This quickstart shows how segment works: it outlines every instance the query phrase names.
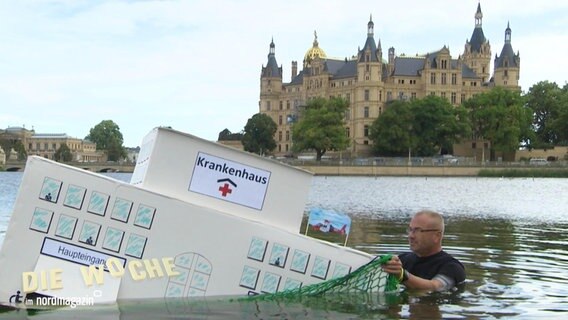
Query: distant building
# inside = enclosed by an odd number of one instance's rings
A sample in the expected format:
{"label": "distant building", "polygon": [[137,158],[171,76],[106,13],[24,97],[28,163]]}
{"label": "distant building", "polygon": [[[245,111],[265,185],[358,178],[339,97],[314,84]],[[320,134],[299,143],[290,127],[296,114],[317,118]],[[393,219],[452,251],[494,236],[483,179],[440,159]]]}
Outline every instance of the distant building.
{"label": "distant building", "polygon": [[137,159],[140,152],[140,147],[138,146],[134,148],[129,147],[125,148],[127,153],[126,161],[129,163],[134,164],[136,164]]}
{"label": "distant building", "polygon": [[102,152],[96,150],[96,144],[90,141],[77,138],[71,137],[64,133],[37,133],[33,130],[29,130],[22,127],[10,127],[4,130],[0,130],[2,134],[1,138],[9,137],[15,140],[19,140],[22,144],[28,156],[37,155],[49,159],[54,160],[55,152],[65,143],[70,150],[72,155],[72,161],[81,162],[102,162],[106,161],[106,155]]}
{"label": "distant building", "polygon": [[[519,91],[520,55],[514,53],[511,43],[511,30],[508,24],[505,30],[505,43],[499,55],[495,55],[493,76],[490,75],[491,47],[483,32],[482,25],[483,15],[479,3],[475,15],[475,26],[470,39],[466,41],[463,54],[453,57],[446,45],[437,51],[415,56],[396,55],[394,46],[389,48],[384,60],[381,41],[375,42],[374,24],[371,18],[367,25],[367,36],[362,48],[357,51],[357,55],[343,59],[329,58],[319,44],[315,32],[313,46],[306,51],[300,71],[297,61],[292,61],[290,82],[283,82],[282,67],[277,65],[274,40],[271,42],[266,66],[262,66],[260,78],[261,85],[259,107],[259,112],[270,116],[278,126],[275,135],[277,145],[275,155],[284,155],[291,152],[292,144],[291,126],[298,118],[301,109],[313,97],[343,97],[349,101],[350,106],[345,115],[345,131],[351,142],[349,149],[343,154],[355,156],[369,155],[371,150],[369,135],[371,124],[386,110],[388,101],[424,98],[428,95],[436,95],[447,99],[454,105],[458,105],[475,95],[497,86]],[[477,150],[468,150],[473,154],[481,153]],[[470,142],[468,146],[476,146]]]}

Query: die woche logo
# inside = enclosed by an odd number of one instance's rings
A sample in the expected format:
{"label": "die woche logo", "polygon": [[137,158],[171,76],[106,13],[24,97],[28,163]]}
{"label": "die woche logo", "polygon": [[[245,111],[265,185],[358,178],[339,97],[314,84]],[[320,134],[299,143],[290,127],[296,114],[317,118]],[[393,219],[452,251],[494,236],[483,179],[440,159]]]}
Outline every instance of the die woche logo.
{"label": "die woche logo", "polygon": [[[125,266],[120,259],[114,258],[107,259],[104,264],[85,266],[80,267],[81,276],[85,285],[89,287],[95,283],[98,285],[104,285],[104,273],[107,269],[112,277],[119,278],[128,274],[133,280],[138,281],[163,277],[170,277],[179,275],[180,273],[174,270],[174,259],[171,257],[165,257],[160,260],[156,258],[150,259],[128,261]],[[22,288],[24,293],[30,293],[39,290],[55,290],[63,288],[63,283],[62,276],[63,270],[58,268],[53,269],[27,272],[22,272]]]}

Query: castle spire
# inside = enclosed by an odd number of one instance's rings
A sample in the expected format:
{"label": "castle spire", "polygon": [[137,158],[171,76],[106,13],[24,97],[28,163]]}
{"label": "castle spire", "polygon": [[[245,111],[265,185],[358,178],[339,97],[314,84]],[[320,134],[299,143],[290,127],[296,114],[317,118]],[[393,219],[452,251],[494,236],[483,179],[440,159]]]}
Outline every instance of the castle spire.
{"label": "castle spire", "polygon": [[483,15],[481,9],[480,3],[478,1],[478,5],[477,10],[475,14],[475,27],[477,28],[481,28],[482,26],[482,21]]}

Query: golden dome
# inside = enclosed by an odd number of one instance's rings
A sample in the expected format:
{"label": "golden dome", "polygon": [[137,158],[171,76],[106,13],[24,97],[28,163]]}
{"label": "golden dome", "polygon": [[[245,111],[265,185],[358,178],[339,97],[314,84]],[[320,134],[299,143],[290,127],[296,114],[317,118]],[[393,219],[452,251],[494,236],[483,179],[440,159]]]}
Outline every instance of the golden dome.
{"label": "golden dome", "polygon": [[325,53],[319,46],[317,39],[317,34],[315,30],[314,32],[314,40],[312,48],[308,49],[304,57],[304,63],[305,65],[309,65],[314,58],[318,57],[322,59],[326,59],[326,55]]}

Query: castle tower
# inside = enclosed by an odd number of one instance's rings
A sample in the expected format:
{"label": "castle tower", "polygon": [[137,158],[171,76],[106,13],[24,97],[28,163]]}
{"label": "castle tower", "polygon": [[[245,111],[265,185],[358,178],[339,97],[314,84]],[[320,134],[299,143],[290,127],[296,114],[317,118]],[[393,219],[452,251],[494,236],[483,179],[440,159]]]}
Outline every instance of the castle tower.
{"label": "castle tower", "polygon": [[367,28],[367,39],[362,49],[358,53],[358,61],[357,65],[358,77],[358,81],[366,81],[377,82],[381,81],[382,71],[382,48],[377,49],[374,38],[374,24],[371,15],[370,17]]}
{"label": "castle tower", "polygon": [[483,15],[481,9],[479,2],[475,16],[475,27],[470,40],[466,40],[463,57],[463,62],[479,76],[482,78],[482,82],[488,82],[490,73],[491,48],[488,40],[485,38],[482,27],[482,21]]}
{"label": "castle tower", "polygon": [[270,46],[267,63],[266,67],[262,66],[261,75],[261,90],[259,106],[259,112],[269,112],[277,109],[280,100],[280,96],[282,89],[282,67],[279,68],[275,57],[275,45],[272,39]]}
{"label": "castle tower", "polygon": [[511,30],[508,22],[505,32],[505,41],[500,56],[496,55],[494,61],[494,85],[512,88],[518,87],[518,85],[520,74],[520,58],[519,53],[515,54],[512,48],[511,41]]}

